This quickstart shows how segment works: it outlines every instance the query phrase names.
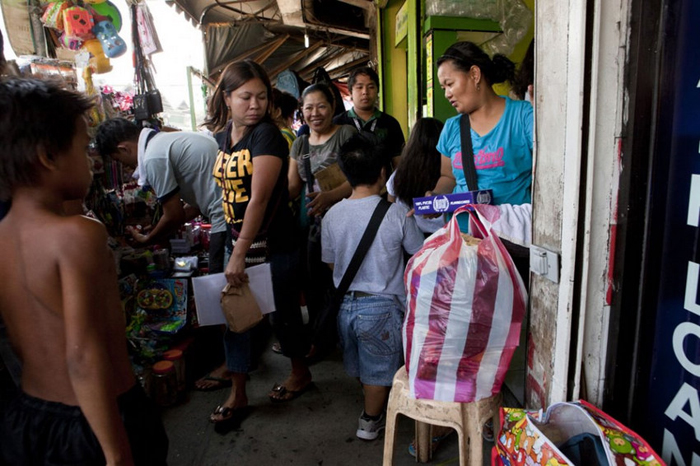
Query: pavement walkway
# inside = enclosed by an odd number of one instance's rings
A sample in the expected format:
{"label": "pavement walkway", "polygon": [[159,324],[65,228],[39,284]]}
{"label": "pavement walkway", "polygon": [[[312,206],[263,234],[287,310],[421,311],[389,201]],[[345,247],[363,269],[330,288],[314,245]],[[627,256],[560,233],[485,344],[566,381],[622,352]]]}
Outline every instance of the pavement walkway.
{"label": "pavement walkway", "polygon": [[[382,465],[384,434],[371,443],[356,438],[357,419],[362,410],[362,393],[359,383],[344,373],[340,351],[311,367],[315,386],[295,400],[282,403],[271,403],[267,395],[274,383],[284,380],[289,369],[288,359],[271,351],[268,345],[257,370],[251,373],[248,391],[251,410],[242,422],[228,433],[217,433],[208,419],[209,414],[226,396],[228,388],[211,392],[189,391],[185,403],[163,410],[163,419],[170,439],[169,462],[170,466],[193,466],[226,465],[247,466],[302,465],[307,466]],[[394,458],[394,465],[416,465],[416,460],[408,454],[407,448],[413,436],[414,421],[400,415],[397,431]],[[451,435],[443,443],[430,464],[438,465],[459,464],[457,435]],[[490,449],[493,444],[484,442],[484,465],[490,464]]]}

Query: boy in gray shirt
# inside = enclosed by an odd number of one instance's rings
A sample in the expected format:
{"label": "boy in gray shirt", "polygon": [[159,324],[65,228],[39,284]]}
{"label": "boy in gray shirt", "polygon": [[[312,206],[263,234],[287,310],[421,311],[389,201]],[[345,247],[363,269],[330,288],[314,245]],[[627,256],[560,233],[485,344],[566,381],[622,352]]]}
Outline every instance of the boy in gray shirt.
{"label": "boy in gray shirt", "polygon": [[[338,316],[338,329],[344,356],[344,366],[348,374],[359,378],[364,390],[364,409],[358,421],[357,437],[366,440],[375,440],[385,425],[384,411],[393,377],[402,362],[402,340],[401,331],[404,313],[405,299],[403,251],[414,254],[421,248],[424,237],[418,228],[413,217],[408,217],[397,205],[391,205],[380,226],[377,234],[343,300]],[[333,206],[324,217],[322,227],[322,260],[333,269],[334,285],[338,286],[353,256],[373,212],[380,200],[380,193],[386,181],[388,161],[376,139],[370,134],[357,133],[340,148],[339,165],[352,187],[352,195]]]}

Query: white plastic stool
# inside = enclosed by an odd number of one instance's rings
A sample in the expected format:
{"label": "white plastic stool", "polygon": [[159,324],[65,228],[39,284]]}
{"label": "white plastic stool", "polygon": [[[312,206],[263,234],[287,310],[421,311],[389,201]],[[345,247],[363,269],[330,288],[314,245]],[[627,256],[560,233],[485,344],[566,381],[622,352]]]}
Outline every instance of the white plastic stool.
{"label": "white plastic stool", "polygon": [[483,424],[489,419],[493,419],[493,431],[496,436],[500,430],[499,408],[503,399],[500,393],[489,398],[469,403],[448,402],[411,398],[409,394],[408,378],[405,365],[395,375],[389,397],[386,424],[383,466],[392,466],[397,414],[406,415],[416,421],[415,446],[417,461],[424,462],[428,461],[432,453],[431,446],[431,433],[428,424],[451,427],[456,430],[459,436],[460,466],[483,466],[482,439]]}

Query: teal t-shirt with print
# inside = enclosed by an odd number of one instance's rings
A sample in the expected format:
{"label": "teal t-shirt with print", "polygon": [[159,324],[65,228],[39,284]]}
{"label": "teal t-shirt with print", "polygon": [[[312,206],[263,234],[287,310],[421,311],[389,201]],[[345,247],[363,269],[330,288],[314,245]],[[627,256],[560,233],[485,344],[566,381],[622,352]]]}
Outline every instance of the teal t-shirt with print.
{"label": "teal t-shirt with print", "polygon": [[[472,128],[471,133],[475,164],[479,189],[493,189],[493,204],[513,204],[518,205],[531,202],[533,130],[533,110],[531,104],[525,101],[516,101],[505,96],[506,104],[502,117],[493,129],[481,137]],[[437,148],[441,154],[450,157],[456,182],[454,194],[468,191],[463,169],[459,123],[461,114],[447,120],[440,136]]]}

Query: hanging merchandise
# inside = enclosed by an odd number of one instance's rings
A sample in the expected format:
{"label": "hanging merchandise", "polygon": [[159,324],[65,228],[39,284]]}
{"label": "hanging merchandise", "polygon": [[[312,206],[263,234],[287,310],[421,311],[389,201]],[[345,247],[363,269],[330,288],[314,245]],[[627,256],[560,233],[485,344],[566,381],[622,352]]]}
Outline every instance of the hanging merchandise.
{"label": "hanging merchandise", "polygon": [[82,48],[89,52],[91,56],[89,60],[89,64],[93,69],[95,74],[102,74],[112,70],[112,66],[109,59],[105,55],[101,44],[98,39],[91,39],[84,42]]}
{"label": "hanging merchandise", "polygon": [[114,4],[109,1],[107,1],[100,3],[92,3],[90,6],[94,13],[95,18],[104,17],[108,19],[114,26],[117,31],[121,31],[122,23],[122,18],[120,13],[118,9]]}
{"label": "hanging merchandise", "polygon": [[92,31],[94,24],[94,19],[92,15],[87,9],[77,6],[72,6],[63,11],[65,36],[73,39],[84,40],[94,39],[94,35]]}
{"label": "hanging merchandise", "polygon": [[126,44],[119,36],[113,24],[109,21],[101,21],[94,26],[93,31],[95,35],[100,42],[105,55],[110,58],[116,58],[122,55],[126,52]]}
{"label": "hanging merchandise", "polygon": [[134,79],[136,92],[133,102],[133,107],[134,117],[139,121],[149,120],[155,115],[163,111],[162,101],[160,93],[157,89],[151,73],[151,64],[142,46],[139,30],[139,9],[146,8],[145,4],[131,4],[132,19],[132,38],[134,47],[135,73]]}
{"label": "hanging merchandise", "polygon": [[145,2],[141,2],[137,6],[136,12],[137,16],[137,21],[138,33],[141,46],[144,55],[149,56],[153,54],[153,53],[162,52],[162,48],[160,44],[152,16]]}
{"label": "hanging merchandise", "polygon": [[70,2],[61,1],[59,2],[53,2],[48,4],[41,18],[42,23],[47,27],[56,29],[60,31],[64,31],[64,11],[72,6]]}
{"label": "hanging merchandise", "polygon": [[108,59],[122,56],[126,51],[126,43],[118,34],[121,24],[121,17],[117,8],[110,1],[100,0],[65,0],[46,4],[41,19],[48,32],[47,37],[52,39],[57,50],[66,49],[76,52],[84,51],[90,54],[89,64],[97,74],[111,71],[112,67]]}

